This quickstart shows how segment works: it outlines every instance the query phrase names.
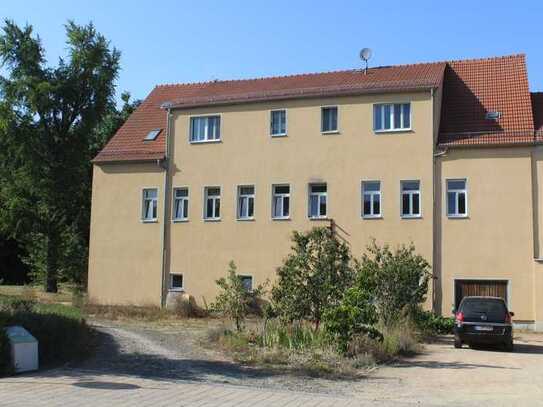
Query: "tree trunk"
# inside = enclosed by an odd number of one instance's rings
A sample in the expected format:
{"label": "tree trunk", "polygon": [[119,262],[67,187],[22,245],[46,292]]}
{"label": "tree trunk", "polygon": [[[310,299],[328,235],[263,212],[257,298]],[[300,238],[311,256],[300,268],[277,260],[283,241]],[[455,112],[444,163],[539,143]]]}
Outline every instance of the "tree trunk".
{"label": "tree trunk", "polygon": [[47,248],[46,270],[46,274],[45,291],[51,293],[58,293],[57,272],[58,261],[57,254],[57,239],[52,237],[54,232],[49,234]]}

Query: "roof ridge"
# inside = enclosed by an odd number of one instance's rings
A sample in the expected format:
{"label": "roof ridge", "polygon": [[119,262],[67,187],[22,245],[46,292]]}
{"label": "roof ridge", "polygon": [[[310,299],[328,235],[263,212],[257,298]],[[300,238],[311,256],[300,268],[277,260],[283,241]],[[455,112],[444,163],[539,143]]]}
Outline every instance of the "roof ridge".
{"label": "roof ridge", "polygon": [[523,53],[517,53],[515,54],[511,54],[498,56],[478,58],[473,58],[453,60],[443,61],[446,63],[454,63],[475,62],[484,62],[501,60],[506,59],[516,59],[520,58],[525,59],[527,54]]}

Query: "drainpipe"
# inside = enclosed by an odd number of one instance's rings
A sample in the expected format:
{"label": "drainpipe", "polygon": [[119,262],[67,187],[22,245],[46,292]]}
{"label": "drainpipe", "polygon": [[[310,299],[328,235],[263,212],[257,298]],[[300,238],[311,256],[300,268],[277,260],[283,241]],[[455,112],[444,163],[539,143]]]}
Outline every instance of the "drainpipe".
{"label": "drainpipe", "polygon": [[171,111],[169,107],[167,110],[167,119],[165,137],[165,157],[163,163],[164,168],[163,201],[163,212],[161,230],[161,307],[165,306],[165,285],[167,269],[167,255],[168,249],[166,245],[167,241],[167,230],[166,225],[169,220],[167,214],[168,214],[169,198],[169,187],[168,183],[170,163],[169,157],[170,151],[170,144],[171,136],[170,138],[171,126]]}

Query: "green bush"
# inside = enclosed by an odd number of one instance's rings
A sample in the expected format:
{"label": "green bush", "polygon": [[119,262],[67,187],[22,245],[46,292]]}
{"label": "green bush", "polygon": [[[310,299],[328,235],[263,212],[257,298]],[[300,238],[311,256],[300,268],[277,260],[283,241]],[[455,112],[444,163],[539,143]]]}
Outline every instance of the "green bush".
{"label": "green bush", "polygon": [[276,319],[265,322],[262,334],[258,338],[257,343],[261,346],[271,348],[280,348],[290,350],[305,350],[315,348],[320,348],[328,346],[330,342],[328,338],[323,330],[315,330],[308,322],[295,322],[288,324]]}
{"label": "green bush", "polygon": [[425,335],[439,335],[450,334],[453,332],[454,322],[454,318],[445,317],[436,314],[430,311],[425,311],[419,308],[412,313],[412,319],[418,329]]}
{"label": "green bush", "polygon": [[0,377],[5,376],[11,373],[13,368],[11,361],[11,352],[9,340],[3,324],[0,321]]}

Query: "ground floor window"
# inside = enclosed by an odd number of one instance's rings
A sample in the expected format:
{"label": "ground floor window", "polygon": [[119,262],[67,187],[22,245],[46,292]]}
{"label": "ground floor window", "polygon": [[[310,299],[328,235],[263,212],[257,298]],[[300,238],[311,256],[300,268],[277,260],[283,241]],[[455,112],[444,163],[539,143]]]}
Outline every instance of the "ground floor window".
{"label": "ground floor window", "polygon": [[245,275],[241,275],[240,278],[242,282],[243,286],[246,291],[252,291],[253,289],[253,280],[252,276]]}
{"label": "ground floor window", "polygon": [[170,290],[174,291],[178,291],[183,290],[184,287],[183,282],[183,274],[177,273],[171,273],[170,276]]}

